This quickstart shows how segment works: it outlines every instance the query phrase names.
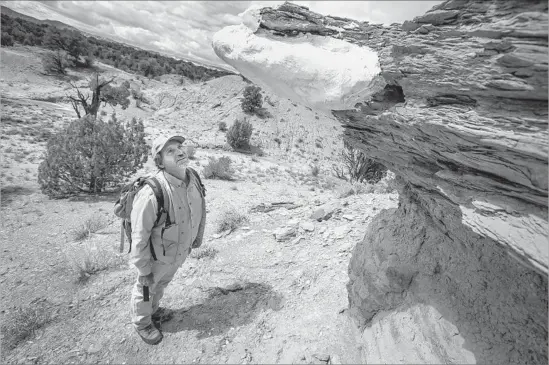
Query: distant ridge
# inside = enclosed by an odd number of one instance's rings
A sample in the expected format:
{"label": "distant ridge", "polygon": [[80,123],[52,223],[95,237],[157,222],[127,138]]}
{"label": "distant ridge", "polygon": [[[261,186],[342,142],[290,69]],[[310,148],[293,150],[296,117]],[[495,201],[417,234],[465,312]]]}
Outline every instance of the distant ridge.
{"label": "distant ridge", "polygon": [[62,22],[60,21],[47,19],[41,20],[28,15],[23,14],[13,10],[1,4],[0,9],[0,13],[7,15],[13,18],[19,18],[37,24],[46,24],[61,29],[65,29],[80,32],[81,34],[110,42],[115,42],[124,44],[126,46],[131,47],[137,50],[144,50],[148,52],[155,53],[167,57],[171,57],[178,60],[191,63],[196,66],[203,67],[223,72],[227,72],[230,74],[240,74],[229,66],[225,67],[218,65],[214,65],[208,62],[202,62],[180,56],[145,48],[131,44],[120,38],[116,37],[111,37],[98,33],[92,33],[89,31],[80,29]]}
{"label": "distant ridge", "polygon": [[20,13],[9,8],[5,6],[0,6],[0,14],[5,14],[11,17],[15,18],[19,18],[38,24],[45,24],[56,27],[62,29],[74,30],[81,32],[80,30],[74,27],[59,21],[46,19],[47,20],[40,20],[30,16]]}

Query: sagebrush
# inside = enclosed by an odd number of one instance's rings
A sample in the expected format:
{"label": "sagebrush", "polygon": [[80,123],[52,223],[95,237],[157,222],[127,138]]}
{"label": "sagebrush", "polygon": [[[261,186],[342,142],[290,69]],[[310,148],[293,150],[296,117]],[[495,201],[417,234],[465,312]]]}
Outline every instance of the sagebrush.
{"label": "sagebrush", "polygon": [[149,148],[146,143],[143,122],[134,118],[129,122],[119,121],[114,114],[108,122],[89,116],[76,120],[69,124],[67,128],[53,135],[48,141],[44,158],[38,169],[38,182],[43,193],[52,198],[61,198],[80,193],[98,193],[112,187],[117,187],[139,169],[147,160]]}
{"label": "sagebrush", "polygon": [[236,208],[232,207],[223,211],[218,221],[217,220],[217,225],[216,232],[219,233],[227,230],[231,231],[241,226],[245,223],[249,222],[248,216],[244,214],[239,212]]}
{"label": "sagebrush", "polygon": [[252,124],[246,119],[237,119],[231,126],[226,133],[226,138],[229,145],[234,149],[248,149],[250,146],[250,141],[253,130]]}
{"label": "sagebrush", "polygon": [[219,251],[217,249],[210,247],[206,247],[202,248],[203,247],[196,249],[192,250],[191,254],[190,256],[198,260],[206,258],[211,259],[212,259],[216,256]]}
{"label": "sagebrush", "polygon": [[223,156],[218,158],[213,157],[209,157],[209,162],[205,165],[203,170],[203,174],[206,179],[233,180],[235,171],[232,167],[232,161],[228,156]]}

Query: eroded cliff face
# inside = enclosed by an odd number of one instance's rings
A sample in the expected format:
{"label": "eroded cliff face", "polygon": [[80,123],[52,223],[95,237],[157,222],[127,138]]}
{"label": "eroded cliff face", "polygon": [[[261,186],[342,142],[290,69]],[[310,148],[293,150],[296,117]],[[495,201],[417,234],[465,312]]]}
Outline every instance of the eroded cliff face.
{"label": "eroded cliff face", "polygon": [[288,2],[276,9],[266,8],[247,14],[246,25],[226,28],[215,35],[213,46],[219,56],[256,83],[317,109],[329,109],[346,127],[345,138],[396,173],[400,187],[400,208],[380,214],[370,225],[363,242],[357,245],[349,266],[349,296],[351,313],[362,329],[366,362],[547,363],[547,270],[548,266],[547,71],[547,2],[454,0],[443,3],[413,21],[387,27],[317,14]]}

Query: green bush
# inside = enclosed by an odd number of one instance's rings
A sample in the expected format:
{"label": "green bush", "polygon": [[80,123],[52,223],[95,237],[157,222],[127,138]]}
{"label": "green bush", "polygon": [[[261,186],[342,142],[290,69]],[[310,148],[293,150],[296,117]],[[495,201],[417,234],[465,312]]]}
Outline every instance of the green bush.
{"label": "green bush", "polygon": [[122,123],[114,114],[108,122],[88,116],[74,121],[65,129],[48,139],[44,160],[40,163],[38,171],[38,182],[43,193],[52,198],[61,198],[80,193],[99,193],[110,187],[116,187],[143,166],[147,159],[148,147],[146,143],[143,123],[133,118],[131,122]]}
{"label": "green bush", "polygon": [[223,132],[226,132],[227,130],[227,126],[226,122],[222,121],[220,121],[218,127],[219,125],[219,130]]}
{"label": "green bush", "polygon": [[231,126],[226,133],[226,137],[229,144],[233,149],[246,149],[250,147],[250,140],[253,130],[253,126],[248,120],[244,119],[237,119]]}
{"label": "green bush", "polygon": [[253,85],[249,85],[244,89],[243,98],[241,98],[241,106],[243,111],[248,114],[253,114],[262,108],[263,101],[262,96],[260,92],[261,89],[258,87]]}
{"label": "green bush", "polygon": [[209,161],[208,164],[204,166],[203,175],[207,179],[233,180],[234,171],[231,165],[231,158],[224,156],[219,158],[209,157]]}

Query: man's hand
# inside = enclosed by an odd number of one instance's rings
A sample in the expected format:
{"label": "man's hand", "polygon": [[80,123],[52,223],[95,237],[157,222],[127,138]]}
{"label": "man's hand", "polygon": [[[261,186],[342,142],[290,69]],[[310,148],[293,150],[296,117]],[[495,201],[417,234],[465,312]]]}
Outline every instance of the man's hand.
{"label": "man's hand", "polygon": [[151,286],[154,282],[154,276],[152,272],[151,273],[145,276],[140,276],[138,277],[138,281],[141,285],[146,286]]}

